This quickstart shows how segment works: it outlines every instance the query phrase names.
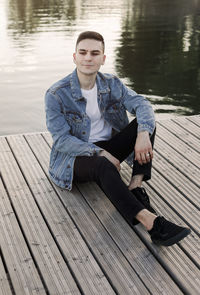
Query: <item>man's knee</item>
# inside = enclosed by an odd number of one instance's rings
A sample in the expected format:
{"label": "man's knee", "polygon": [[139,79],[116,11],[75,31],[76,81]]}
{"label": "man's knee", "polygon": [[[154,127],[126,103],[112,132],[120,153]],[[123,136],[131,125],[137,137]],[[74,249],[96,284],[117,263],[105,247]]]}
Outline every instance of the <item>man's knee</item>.
{"label": "man's knee", "polygon": [[113,170],[113,169],[117,170],[114,164],[107,159],[106,157],[102,156],[98,156],[96,160],[96,167],[99,172],[105,173],[106,171]]}

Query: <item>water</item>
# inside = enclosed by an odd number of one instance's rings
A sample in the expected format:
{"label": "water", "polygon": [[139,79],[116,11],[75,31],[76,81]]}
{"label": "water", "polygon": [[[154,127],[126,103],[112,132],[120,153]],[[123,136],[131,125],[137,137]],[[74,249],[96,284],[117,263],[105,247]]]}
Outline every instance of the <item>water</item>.
{"label": "water", "polygon": [[102,67],[101,71],[117,74],[128,85],[149,98],[152,103],[158,119],[169,118],[179,115],[200,114],[200,0],[113,0],[109,1],[99,0],[0,0],[0,84],[1,94],[0,99],[1,103],[0,116],[0,135],[40,131],[46,130],[45,124],[44,101],[44,94],[47,88],[54,82],[65,76],[73,70],[72,54],[74,50],[74,44],[79,33],[85,30],[95,30],[103,34],[105,38],[107,59],[106,64]]}

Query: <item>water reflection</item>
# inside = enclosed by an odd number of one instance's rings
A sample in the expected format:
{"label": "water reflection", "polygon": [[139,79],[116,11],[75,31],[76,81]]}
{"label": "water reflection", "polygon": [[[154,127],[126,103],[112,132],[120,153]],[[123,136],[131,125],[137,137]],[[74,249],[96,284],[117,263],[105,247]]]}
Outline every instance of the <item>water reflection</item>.
{"label": "water reflection", "polygon": [[96,30],[104,35],[106,43],[107,62],[101,71],[117,74],[128,84],[138,92],[147,95],[154,105],[155,110],[162,116],[180,113],[185,115],[200,113],[200,73],[199,69],[200,25],[200,0],[112,0],[61,0],[0,0],[0,55],[1,93],[0,134],[18,133],[45,130],[45,119],[43,98],[46,90],[53,82],[61,78],[73,70],[72,54],[77,35],[84,30]]}
{"label": "water reflection", "polygon": [[[173,1],[163,0],[162,1],[156,0],[138,0],[129,2],[129,7],[123,21],[121,37],[121,43],[116,52],[117,56],[116,69],[122,78],[129,78],[129,84],[135,88],[138,92],[157,96],[149,96],[152,101],[158,105],[168,104],[179,106],[174,110],[169,109],[169,112],[173,111],[185,114],[196,114],[200,112],[200,61],[199,57],[200,35],[200,2],[193,0],[189,1],[185,0],[177,0]],[[157,112],[167,112],[167,110],[159,106]]]}
{"label": "water reflection", "polygon": [[[56,27],[60,27],[64,25],[68,29],[75,24],[76,16],[76,9],[75,0],[67,0],[63,1],[57,0],[14,0],[16,1],[9,0],[9,10],[8,17],[11,21],[8,28],[15,37],[20,37],[21,35],[34,33],[45,29],[46,31],[51,30],[52,26],[56,31]],[[60,31],[61,28],[57,29]]]}

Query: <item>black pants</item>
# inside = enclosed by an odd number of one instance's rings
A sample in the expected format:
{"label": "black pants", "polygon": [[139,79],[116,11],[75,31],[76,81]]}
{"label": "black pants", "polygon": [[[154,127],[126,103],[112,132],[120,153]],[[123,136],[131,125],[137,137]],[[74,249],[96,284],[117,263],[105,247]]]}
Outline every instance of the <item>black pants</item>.
{"label": "black pants", "polygon": [[[144,207],[129,190],[126,184],[122,180],[119,173],[116,168],[107,158],[100,156],[81,156],[76,158],[74,166],[74,181],[79,182],[95,181],[101,188],[114,205],[129,223],[131,224],[133,219]],[[135,119],[125,128],[107,141],[101,141],[94,143],[109,152],[121,162],[125,160],[134,150],[137,134],[137,121]],[[144,174],[143,180],[147,180],[151,178],[151,170],[152,164],[151,162],[141,165],[133,159],[133,171],[131,175]],[[155,134],[155,130],[150,139],[153,147]]]}

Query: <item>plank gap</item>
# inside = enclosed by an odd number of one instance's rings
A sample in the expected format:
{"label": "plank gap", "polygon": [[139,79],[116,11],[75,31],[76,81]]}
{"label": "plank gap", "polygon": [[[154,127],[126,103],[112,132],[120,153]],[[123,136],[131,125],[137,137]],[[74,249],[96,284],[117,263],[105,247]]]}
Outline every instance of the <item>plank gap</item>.
{"label": "plank gap", "polygon": [[[186,173],[182,170],[175,164],[169,159],[166,157],[160,152],[159,151],[156,146],[154,149],[158,155],[162,157],[171,165],[175,168],[186,177],[195,185],[199,188],[200,188],[200,185],[189,176],[190,175]],[[191,162],[193,165],[195,164]],[[195,167],[199,168],[198,166]],[[154,169],[154,166],[153,167]]]}
{"label": "plank gap", "polygon": [[181,243],[176,244],[178,245],[178,246],[188,257],[199,270],[200,270],[200,265],[192,256],[181,244]]}
{"label": "plank gap", "polygon": [[[191,143],[188,141],[187,141],[182,137],[178,134],[177,133],[177,132],[165,124],[161,122],[159,122],[160,127],[161,126],[173,135],[177,137],[179,139],[186,145],[191,148],[198,153],[199,153],[199,149],[195,148],[195,146]],[[188,130],[184,128],[180,123],[179,125],[176,121],[172,121],[174,125],[177,125],[177,127],[180,127],[187,132],[188,132]],[[199,138],[195,136],[198,140]],[[192,135],[193,137],[193,134]]]}
{"label": "plank gap", "polygon": [[198,210],[200,210],[200,207],[191,200],[193,199],[191,199],[179,189],[179,187],[174,184],[170,179],[169,181],[169,178],[165,176],[166,175],[157,168],[158,167],[153,166],[154,170],[158,172],[169,184],[173,186],[176,190],[177,191],[189,202]]}
{"label": "plank gap", "polygon": [[[159,140],[161,140],[166,143],[166,144],[172,148],[182,156],[184,157],[184,154],[183,154],[174,147],[168,142],[159,135],[155,135],[159,138],[161,139]],[[197,168],[199,169],[199,166],[197,165],[195,165],[197,164],[193,162],[195,161],[192,161],[187,158],[187,161]]]}
{"label": "plank gap", "polygon": [[195,125],[199,127],[200,127],[200,121],[200,120],[199,121],[199,122],[196,122],[195,118],[196,119],[200,119],[200,115],[199,116],[190,116],[192,117],[187,117],[187,121],[188,120],[194,124]]}
{"label": "plank gap", "polygon": [[13,295],[17,295],[14,290],[10,275],[7,267],[5,259],[2,252],[1,245],[0,247],[0,258],[2,262],[6,275],[7,279],[11,292]]}
{"label": "plank gap", "polygon": [[[177,125],[179,126],[186,131],[191,133],[195,138],[200,139],[200,134],[199,134],[199,135],[194,132],[195,131],[187,128],[182,124],[180,124],[182,123],[174,119],[172,119],[172,122]],[[189,120],[187,120],[187,121],[192,123],[196,128],[197,125],[193,124],[193,122]],[[198,129],[199,132],[200,133],[200,130],[199,125],[198,128],[195,129]]]}

